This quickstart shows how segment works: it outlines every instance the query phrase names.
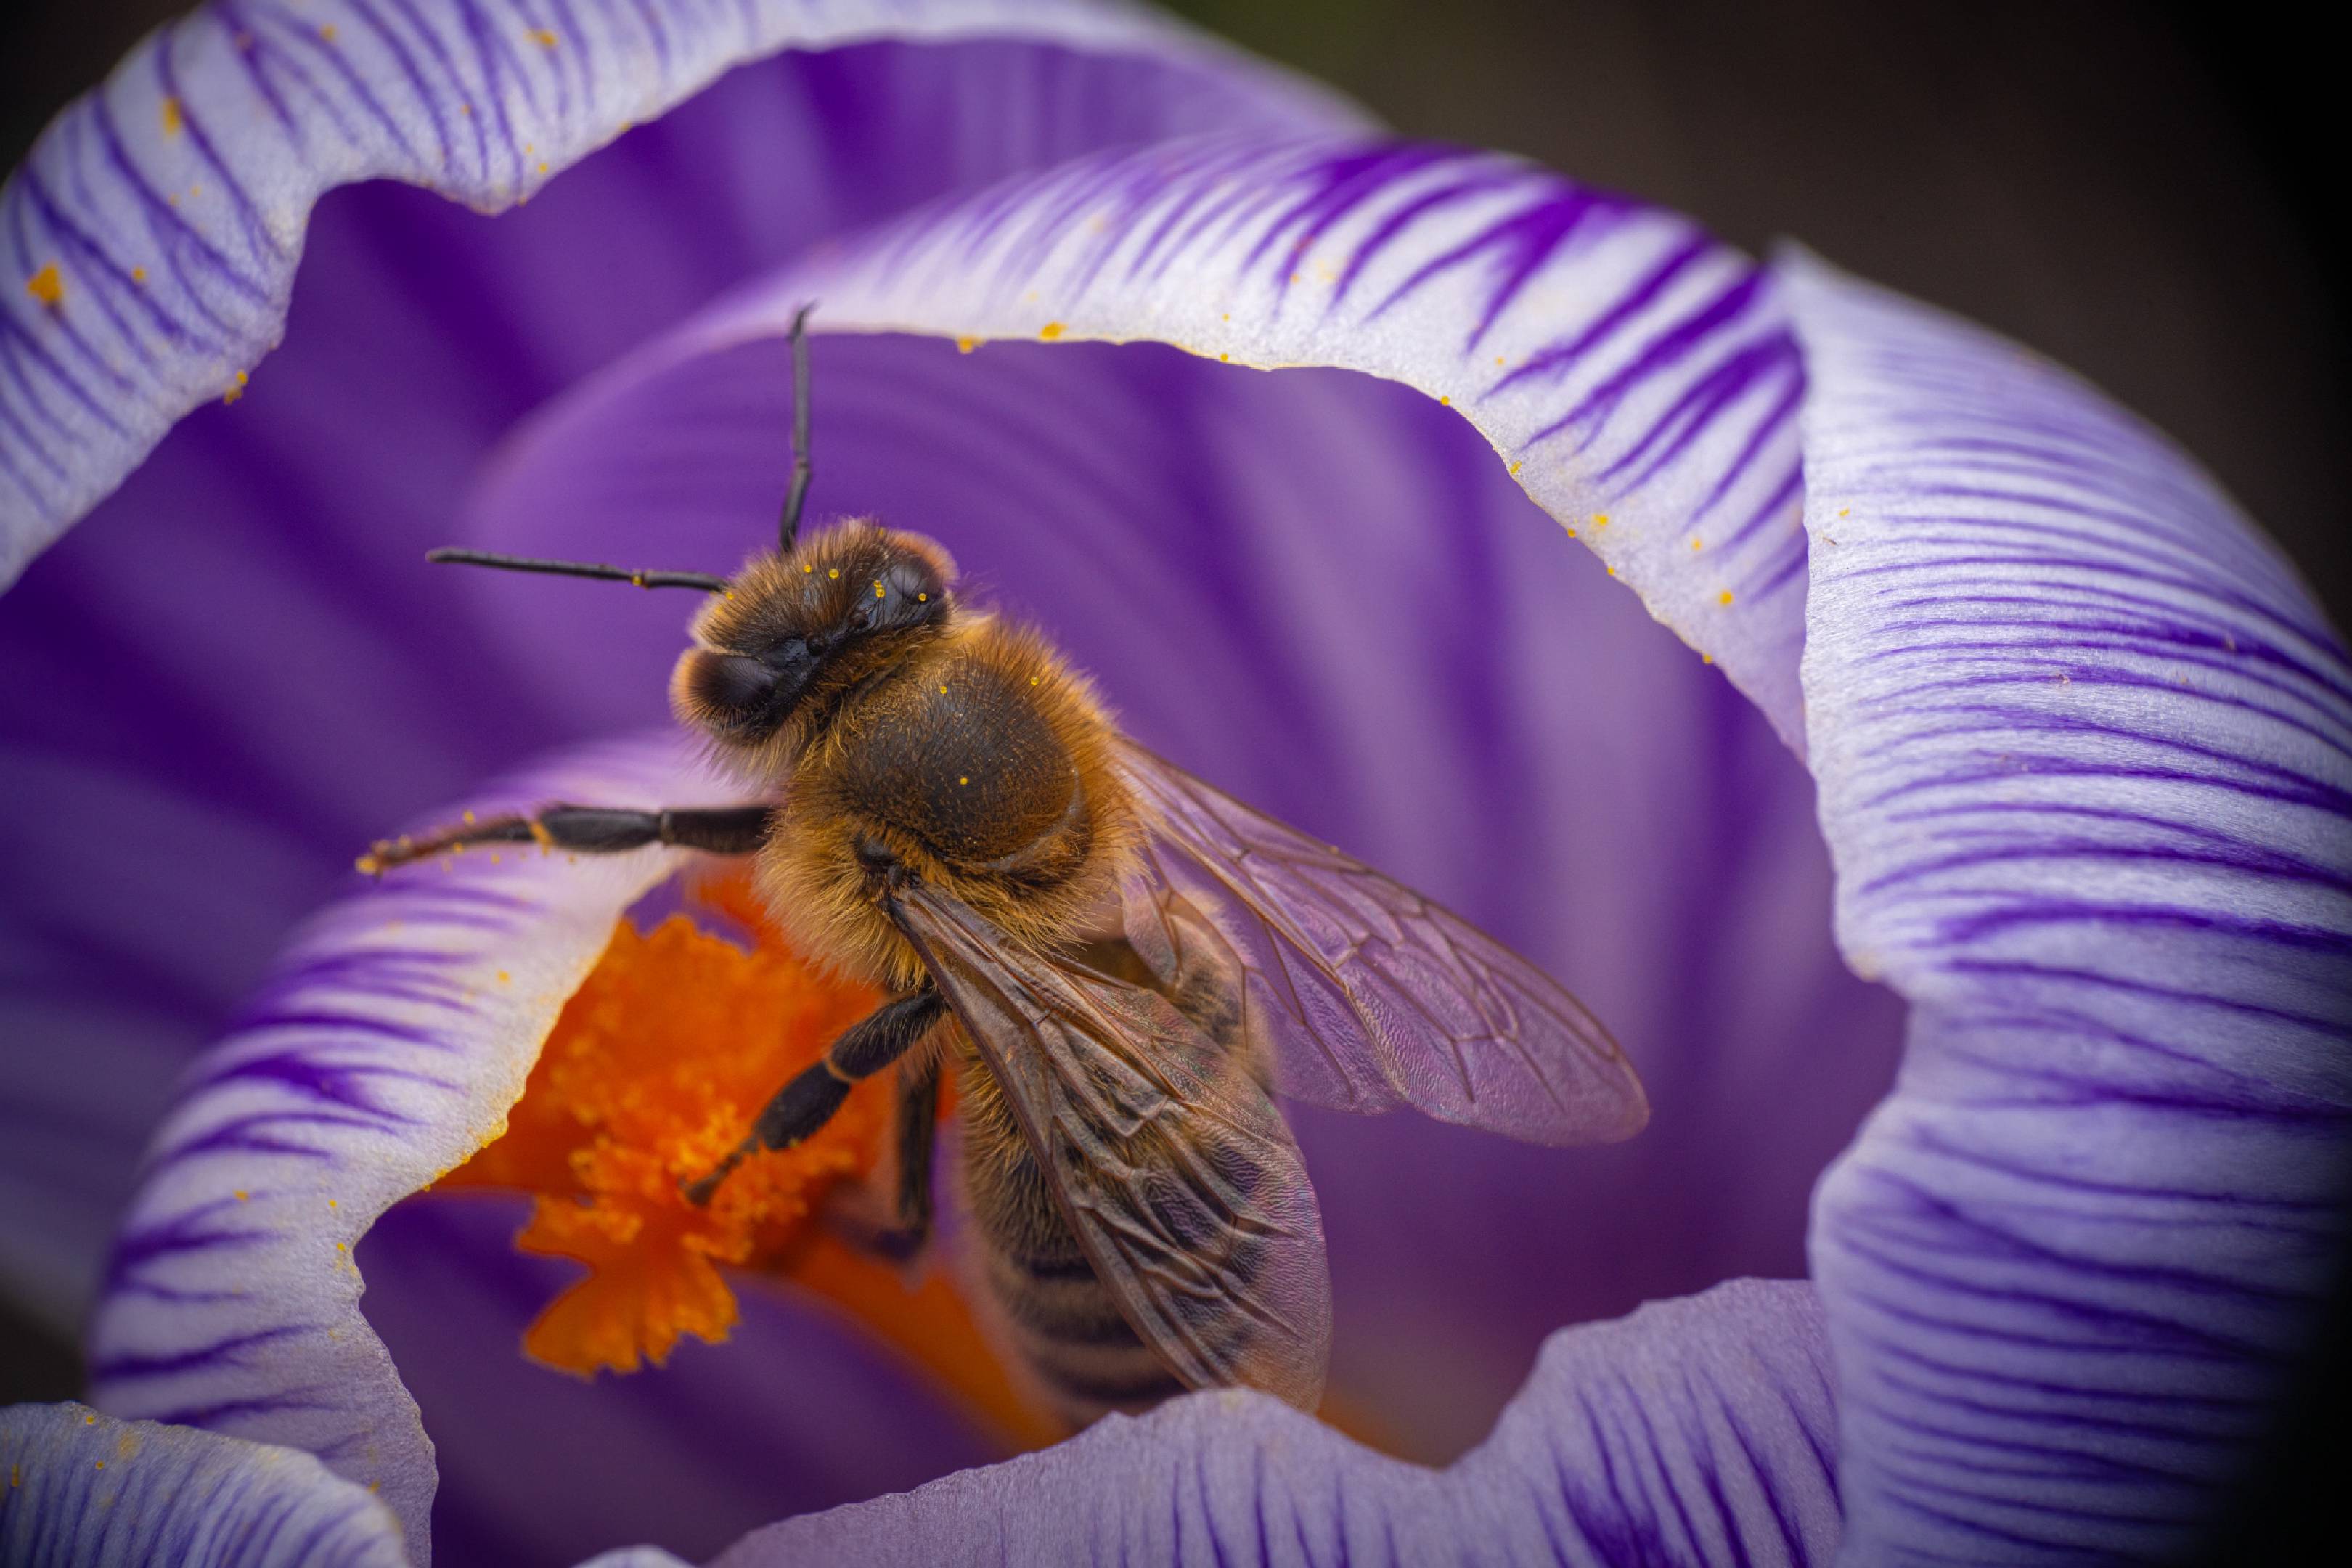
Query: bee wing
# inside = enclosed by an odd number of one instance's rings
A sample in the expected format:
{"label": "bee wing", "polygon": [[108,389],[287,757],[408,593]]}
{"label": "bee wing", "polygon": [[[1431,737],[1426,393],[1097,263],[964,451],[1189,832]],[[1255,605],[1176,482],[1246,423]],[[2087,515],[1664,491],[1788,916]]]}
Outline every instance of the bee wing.
{"label": "bee wing", "polygon": [[1315,1196],[1290,1131],[1257,1080],[1157,992],[1017,947],[961,902],[921,885],[895,893],[887,906],[1000,1083],[1063,1215],[1132,1328],[1189,1386],[1256,1386],[1309,1411],[1318,1403],[1328,1360],[1330,1307],[1325,1245]]}
{"label": "bee wing", "polygon": [[1628,1060],[1602,1024],[1548,975],[1446,910],[1343,854],[1259,813],[1129,741],[1121,742],[1120,768],[1150,822],[1142,873],[1128,886],[1124,916],[1129,942],[1162,973],[1193,962],[1205,934],[1213,932],[1238,968],[1245,1032],[1273,1065],[1279,1090],[1310,1103],[1369,1113],[1407,1104],[1436,1118],[1551,1145],[1606,1142],[1628,1137],[1647,1122],[1647,1100]]}

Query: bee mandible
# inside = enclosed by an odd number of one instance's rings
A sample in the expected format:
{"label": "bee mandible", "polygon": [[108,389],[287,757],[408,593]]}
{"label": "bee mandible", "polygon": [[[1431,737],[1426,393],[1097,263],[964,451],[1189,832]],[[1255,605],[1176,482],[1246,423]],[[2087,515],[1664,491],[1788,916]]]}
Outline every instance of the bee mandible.
{"label": "bee mandible", "polygon": [[673,710],[751,785],[756,804],[643,810],[567,804],[377,845],[362,865],[377,871],[474,843],[530,843],[593,855],[661,844],[751,859],[761,900],[803,954],[883,988],[890,998],[774,1095],[725,1162],[684,1184],[703,1204],[747,1153],[794,1145],[821,1128],[858,1080],[896,1071],[894,1243],[911,1253],[929,1233],[941,1071],[957,1073],[961,1186],[998,1340],[1071,1421],[1147,1407],[1184,1388],[1252,1385],[1312,1410],[1325,1381],[1330,1291],[1318,1201],[1273,1094],[1365,1113],[1398,1107],[1549,1145],[1619,1139],[1643,1125],[1647,1100],[1622,1050],[1582,1005],[1535,967],[1429,900],[1220,792],[1122,735],[1087,682],[1037,634],[960,597],[954,563],[935,542],[863,520],[800,534],[812,472],[806,306],[792,325],[793,463],[778,544],[728,578],[440,549],[429,560],[697,589],[709,595],[670,680]]}

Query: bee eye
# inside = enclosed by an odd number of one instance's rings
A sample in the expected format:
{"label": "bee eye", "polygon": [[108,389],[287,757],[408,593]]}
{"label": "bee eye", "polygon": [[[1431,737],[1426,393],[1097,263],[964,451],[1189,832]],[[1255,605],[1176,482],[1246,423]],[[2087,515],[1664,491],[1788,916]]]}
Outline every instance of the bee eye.
{"label": "bee eye", "polygon": [[778,682],[778,672],[761,660],[736,655],[703,653],[694,659],[687,688],[696,705],[717,718],[744,720],[755,718],[765,709]]}

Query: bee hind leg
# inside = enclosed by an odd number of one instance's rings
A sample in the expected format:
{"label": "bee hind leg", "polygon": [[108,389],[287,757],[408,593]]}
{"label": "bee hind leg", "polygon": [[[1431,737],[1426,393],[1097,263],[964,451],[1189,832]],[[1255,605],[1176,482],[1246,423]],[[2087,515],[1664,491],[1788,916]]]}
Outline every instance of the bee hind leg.
{"label": "bee hind leg", "polygon": [[753,853],[765,842],[773,808],[766,805],[646,810],[556,804],[530,816],[509,816],[467,822],[416,837],[378,840],[357,863],[360,871],[379,876],[391,868],[478,845],[537,843],[546,849],[591,854],[619,853],[658,843],[730,856]]}
{"label": "bee hind leg", "polygon": [[792,1148],[814,1134],[833,1117],[853,1085],[892,1065],[918,1042],[945,1011],[945,1002],[937,991],[928,987],[887,1003],[847,1030],[833,1045],[823,1058],[788,1081],[763,1108],[745,1139],[706,1175],[680,1184],[688,1199],[698,1205],[706,1204],[742,1158],[759,1151]]}
{"label": "bee hind leg", "polygon": [[934,1212],[933,1178],[938,1130],[941,1065],[936,1052],[901,1068],[896,1089],[894,1139],[896,1153],[895,1187],[891,1213],[894,1224],[859,1237],[860,1246],[895,1263],[907,1263],[919,1255],[929,1240]]}

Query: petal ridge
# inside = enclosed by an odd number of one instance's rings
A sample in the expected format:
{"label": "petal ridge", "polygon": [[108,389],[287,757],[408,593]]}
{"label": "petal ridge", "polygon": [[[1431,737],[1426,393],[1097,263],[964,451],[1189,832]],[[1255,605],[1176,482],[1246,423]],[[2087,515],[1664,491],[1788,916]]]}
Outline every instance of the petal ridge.
{"label": "petal ridge", "polygon": [[1814,541],[1804,674],[1811,752],[1837,877],[1837,937],[1850,962],[1913,1003],[1902,1079],[1816,1189],[1811,1248],[1839,1370],[1851,1562],[2163,1561],[2189,1545],[2316,1328],[2344,1237],[2352,1056],[2352,676],[2342,646],[2284,560],[2189,458],[2071,375],[1984,331],[1854,280],[1795,250],[1779,258],[1813,386],[1806,414],[1807,527]]}
{"label": "petal ridge", "polygon": [[215,1434],[146,1422],[123,1422],[70,1403],[0,1407],[0,1467],[10,1478],[0,1494],[0,1559],[11,1563],[170,1563],[179,1568],[398,1568],[404,1563],[399,1526],[382,1501],[356,1484],[331,1474],[310,1455]]}
{"label": "petal ridge", "polygon": [[758,1568],[791,1563],[1212,1562],[1250,1564],[1553,1563],[1599,1568],[1624,1563],[1801,1564],[1828,1562],[1839,1532],[1835,1484],[1828,1457],[1833,1415],[1819,1305],[1804,1283],[1742,1279],[1686,1299],[1648,1304],[1622,1321],[1559,1331],[1487,1440],[1447,1470],[1430,1470],[1378,1454],[1265,1395],[1238,1392],[1190,1394],[1142,1418],[1109,1417],[1057,1448],[938,1481],[915,1491],[783,1522],[751,1535],[717,1559],[714,1568]]}
{"label": "petal ridge", "polygon": [[1654,616],[1725,668],[1793,748],[1803,745],[1796,683],[1806,575],[1796,414],[1805,381],[1775,278],[1681,216],[1564,180],[1507,156],[1408,142],[1205,135],[1091,155],[970,197],[942,201],[753,285],[654,352],[657,359],[782,334],[803,300],[822,300],[814,330],[914,332],[953,337],[1166,342],[1191,353],[1258,369],[1328,364],[1402,382],[1456,408],[1498,450],[1525,490],[1636,590]]}
{"label": "petal ridge", "polygon": [[656,0],[545,14],[518,0],[218,0],[143,39],[102,85],[64,109],[0,192],[0,587],[119,482],[180,416],[210,398],[237,396],[247,373],[279,341],[310,208],[331,188],[367,179],[425,185],[488,213],[528,200],[548,179],[639,121],[659,115],[732,67],[790,48],[822,48],[874,39],[1016,38],[1100,52],[1156,55],[1198,71],[1203,95],[1229,99],[1241,118],[1292,126],[1362,124],[1361,113],[1332,93],[1142,7],[1097,0],[905,0],[843,5],[816,0]]}
{"label": "petal ridge", "polygon": [[[294,940],[268,982],[183,1080],[175,1107],[156,1133],[88,1331],[92,1399],[112,1414],[215,1430],[313,1453],[338,1475],[377,1489],[398,1517],[415,1561],[427,1562],[435,1468],[417,1410],[358,1303],[364,1288],[352,1250],[384,1209],[456,1166],[499,1132],[559,1011],[603,949],[620,913],[688,857],[658,847],[607,858],[553,858],[524,850],[406,868],[327,908]],[[594,748],[496,787],[474,808],[495,813],[569,798],[651,806],[726,795],[679,736],[667,734]]]}

